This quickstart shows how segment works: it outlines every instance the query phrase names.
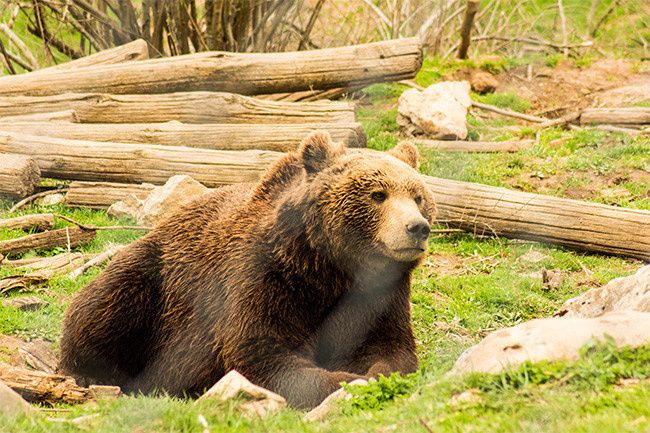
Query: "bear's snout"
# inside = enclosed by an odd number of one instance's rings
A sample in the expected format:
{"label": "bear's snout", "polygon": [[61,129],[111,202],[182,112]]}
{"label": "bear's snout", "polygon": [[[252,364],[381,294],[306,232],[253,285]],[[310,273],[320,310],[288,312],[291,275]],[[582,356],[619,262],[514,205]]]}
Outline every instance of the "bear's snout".
{"label": "bear's snout", "polygon": [[419,218],[411,221],[406,224],[406,230],[409,235],[417,242],[423,242],[427,240],[429,236],[430,232],[430,227],[427,221],[423,218]]}

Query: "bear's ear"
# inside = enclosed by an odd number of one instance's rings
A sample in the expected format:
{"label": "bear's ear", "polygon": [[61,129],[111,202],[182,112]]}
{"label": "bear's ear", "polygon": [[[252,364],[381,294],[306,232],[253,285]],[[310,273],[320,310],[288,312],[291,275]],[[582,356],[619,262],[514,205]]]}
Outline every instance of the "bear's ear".
{"label": "bear's ear", "polygon": [[328,167],[336,159],[344,153],[344,149],[341,144],[332,142],[329,132],[319,130],[312,133],[303,141],[298,151],[303,163],[304,167],[308,174],[313,174],[321,171]]}
{"label": "bear's ear", "polygon": [[406,141],[402,141],[396,146],[388,151],[389,154],[399,159],[414,168],[417,169],[419,165],[418,159],[419,155],[418,149],[410,142]]}

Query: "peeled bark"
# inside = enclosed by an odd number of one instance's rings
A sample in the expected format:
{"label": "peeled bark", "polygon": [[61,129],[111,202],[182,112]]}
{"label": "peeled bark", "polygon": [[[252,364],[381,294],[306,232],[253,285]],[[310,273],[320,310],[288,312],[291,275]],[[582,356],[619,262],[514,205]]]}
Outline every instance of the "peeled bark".
{"label": "peeled bark", "polygon": [[56,247],[72,247],[89,242],[95,238],[96,232],[93,230],[87,230],[74,226],[61,229],[48,231],[41,233],[27,235],[19,238],[2,241],[0,241],[0,254],[7,256],[18,255],[22,254],[30,250],[50,250]]}
{"label": "peeled bark", "polygon": [[40,97],[17,96],[13,97],[0,97],[0,117],[66,110],[74,110],[80,123],[154,123],[174,121],[185,123],[265,124],[348,123],[356,122],[355,103],[322,101],[315,102],[293,103],[262,100],[229,93],[207,92],[178,92],[180,93],[143,95],[117,95],[93,93],[87,94],[65,94]]}
{"label": "peeled bark", "polygon": [[223,150],[270,150],[284,152],[295,150],[306,136],[316,130],[321,129],[329,132],[335,142],[342,142],[348,147],[366,147],[366,134],[360,123],[282,125],[260,124],[184,124],[176,122],[149,124],[63,124],[43,122],[18,122],[4,123],[0,122],[0,131],[14,132],[78,140],[164,145],[169,146],[184,146],[196,148]]}
{"label": "peeled bark", "polygon": [[629,209],[587,202],[516,191],[484,185],[423,176],[425,182],[434,194],[438,211],[437,219],[448,221],[450,225],[476,234],[501,236],[511,238],[526,239],[563,246],[576,250],[631,257],[650,261],[650,211]]}
{"label": "peeled bark", "polygon": [[337,88],[350,88],[411,78],[415,76],[422,64],[422,50],[419,38],[408,38],[347,47],[284,53],[250,53],[208,52],[109,65],[95,66],[58,71],[0,77],[0,95],[8,96],[31,95],[50,95],[71,92],[103,92],[123,94],[144,94],[198,91],[226,91],[246,95],[291,92]]}
{"label": "peeled bark", "polygon": [[34,229],[40,231],[49,230],[53,228],[54,220],[53,214],[49,213],[39,214],[26,215],[13,218],[4,219],[0,219],[0,229],[18,229],[28,231],[26,230]]}
{"label": "peeled bark", "polygon": [[66,206],[73,207],[86,207],[96,209],[107,209],[113,204],[132,194],[139,199],[144,200],[151,192],[156,187],[152,184],[133,184],[102,182],[95,182],[73,181],[70,185],[68,193],[66,195]]}
{"label": "peeled bark", "polygon": [[254,182],[258,180],[270,164],[279,158],[283,153],[255,150],[241,151],[223,151],[171,146],[143,145],[118,143],[107,143],[62,139],[24,134],[0,132],[0,152],[19,152],[32,157],[39,167],[44,176],[60,179],[92,181],[103,181],[127,183],[139,183],[146,182],[161,185],[174,175],[186,174],[208,187],[244,182]]}

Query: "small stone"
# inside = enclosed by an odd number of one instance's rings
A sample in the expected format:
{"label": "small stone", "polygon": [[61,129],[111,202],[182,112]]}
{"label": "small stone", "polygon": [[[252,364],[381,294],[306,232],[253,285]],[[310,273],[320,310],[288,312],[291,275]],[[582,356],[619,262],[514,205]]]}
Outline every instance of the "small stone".
{"label": "small stone", "polygon": [[23,297],[6,300],[2,301],[3,307],[13,307],[20,310],[25,311],[35,311],[43,308],[49,305],[48,301],[44,301],[39,298],[35,296],[29,296],[27,297]]}
{"label": "small stone", "polygon": [[631,196],[631,192],[628,189],[624,188],[614,188],[612,189],[604,189],[600,191],[601,196],[604,198],[608,198],[612,199]]}
{"label": "small stone", "polygon": [[224,376],[213,386],[198,399],[217,398],[223,401],[233,399],[241,399],[246,400],[239,406],[246,414],[254,414],[260,416],[266,416],[267,414],[274,413],[286,407],[286,401],[283,397],[264,388],[258,386],[252,383],[242,375],[233,369]]}
{"label": "small stone", "polygon": [[475,73],[472,77],[470,83],[472,90],[478,93],[483,94],[490,93],[495,91],[498,85],[498,81],[495,76],[487,72],[480,71]]}
{"label": "small stone", "polygon": [[521,262],[532,264],[535,264],[547,259],[550,259],[550,256],[541,253],[536,251],[531,251],[525,254],[524,254],[517,259],[520,263]]}
{"label": "small stone", "polygon": [[48,195],[39,198],[34,201],[35,204],[39,206],[51,206],[56,205],[61,203],[65,203],[66,200],[64,195],[60,193],[56,193]]}
{"label": "small stone", "polygon": [[98,401],[101,400],[112,400],[116,399],[122,395],[121,389],[119,386],[99,385],[93,385],[95,384],[89,386],[90,391],[94,399]]}
{"label": "small stone", "polygon": [[28,402],[23,399],[18,393],[0,381],[0,415],[7,416],[15,416],[21,414],[29,414],[32,410]]}
{"label": "small stone", "polygon": [[140,212],[145,201],[138,198],[132,194],[128,194],[124,200],[117,202],[110,206],[107,212],[108,216],[118,219],[126,217],[130,217],[134,219],[137,219]]}
{"label": "small stone", "polygon": [[449,407],[464,407],[478,405],[482,404],[482,399],[480,395],[481,390],[472,388],[461,393],[453,395],[450,399],[448,403]]}
{"label": "small stone", "polygon": [[[333,411],[338,407],[338,402],[342,400],[348,400],[353,396],[342,388],[340,388],[323,400],[320,405],[306,413],[303,417],[303,421],[315,421],[321,419]],[[349,383],[351,385],[367,385],[367,381],[363,379],[356,379]]]}

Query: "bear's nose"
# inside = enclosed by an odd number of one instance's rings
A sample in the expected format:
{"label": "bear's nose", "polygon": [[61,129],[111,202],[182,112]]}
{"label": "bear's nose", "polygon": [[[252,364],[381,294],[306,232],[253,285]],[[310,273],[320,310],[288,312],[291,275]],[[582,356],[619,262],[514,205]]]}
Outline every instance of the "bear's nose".
{"label": "bear's nose", "polygon": [[419,241],[424,241],[429,237],[430,231],[430,227],[428,223],[422,219],[412,221],[406,225],[406,229],[409,234],[414,238]]}

